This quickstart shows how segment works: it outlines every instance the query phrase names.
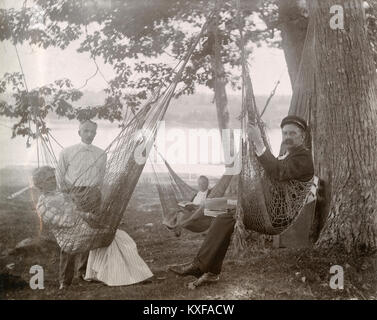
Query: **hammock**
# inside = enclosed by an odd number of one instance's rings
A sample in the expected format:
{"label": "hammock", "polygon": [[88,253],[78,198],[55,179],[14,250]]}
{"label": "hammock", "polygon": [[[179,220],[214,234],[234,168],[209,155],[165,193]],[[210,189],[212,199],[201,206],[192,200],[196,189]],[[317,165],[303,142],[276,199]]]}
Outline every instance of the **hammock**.
{"label": "hammock", "polygon": [[242,143],[241,147],[242,161],[242,166],[238,188],[238,202],[236,212],[236,223],[235,227],[236,235],[236,246],[243,247],[245,244],[246,229],[269,235],[275,235],[280,233],[286,229],[297,217],[305,205],[311,193],[313,185],[317,180],[313,177],[310,181],[304,182],[293,180],[281,182],[271,178],[262,167],[257,158],[254,145],[247,133],[247,125],[250,121],[258,126],[265,144],[266,148],[270,149],[270,147],[264,127],[257,110],[251,81],[246,65],[243,66],[243,88],[242,109],[243,113],[242,124]]}
{"label": "hammock", "polygon": [[[269,235],[275,235],[284,231],[298,216],[310,197],[317,188],[318,178],[314,177],[310,181],[304,182],[293,180],[284,182],[278,181],[269,177],[257,158],[254,147],[250,141],[246,131],[248,121],[257,123],[262,135],[266,148],[270,148],[264,125],[261,120],[257,109],[250,77],[246,67],[244,79],[244,93],[242,101],[242,119],[241,162],[242,168],[239,176],[223,175],[211,191],[208,198],[224,197],[230,182],[234,178],[238,178],[238,199],[236,211],[236,232],[239,243],[244,243],[246,229]],[[156,184],[163,212],[163,223],[170,228],[176,228],[181,226],[181,222],[189,218],[194,212],[182,212],[182,208],[177,205],[182,200],[190,201],[197,191],[177,175],[166,160],[160,155],[168,172],[163,174],[152,164],[157,182]],[[194,232],[202,232],[207,230],[214,218],[202,215],[200,219],[191,222],[183,227]]]}
{"label": "hammock", "polygon": [[[109,155],[103,185],[101,189],[102,199],[101,206],[94,216],[97,227],[92,227],[80,220],[73,226],[60,230],[59,235],[61,249],[68,253],[84,252],[89,250],[107,246],[111,243],[139,178],[146,162],[137,161],[136,156],[137,150],[143,150],[140,155],[147,159],[149,151],[155,139],[159,123],[164,117],[176,87],[182,75],[183,71],[213,16],[213,12],[203,25],[201,30],[193,42],[185,56],[177,65],[175,69],[176,74],[173,80],[160,95],[163,85],[154,92],[152,96],[140,111],[136,115],[126,114],[119,134],[105,151]],[[54,139],[48,130],[43,130],[39,126],[41,122],[35,119],[37,130],[37,144],[43,152],[44,163],[56,168],[57,160],[53,151],[52,144]],[[81,196],[91,198],[86,193]],[[73,198],[74,194],[69,194]]]}
{"label": "hammock", "polygon": [[[242,94],[242,119],[241,123],[242,135],[240,152],[242,169],[238,178],[238,199],[236,211],[236,240],[242,248],[245,243],[246,229],[269,235],[276,235],[287,229],[299,215],[313,193],[318,189],[318,177],[313,177],[310,181],[304,182],[296,180],[282,182],[269,177],[257,159],[254,146],[250,141],[246,130],[248,122],[256,123],[260,129],[266,148],[271,149],[269,144],[264,125],[258,112],[252,85],[246,62],[244,61],[242,71],[243,75]],[[173,228],[180,225],[179,220],[185,220],[194,213],[181,213],[183,209],[178,206],[178,202],[184,200],[191,200],[196,191],[182,180],[173,170],[167,161],[162,159],[168,171],[167,177],[162,178],[160,173],[155,172],[157,183],[157,187],[163,212],[163,223],[169,227]],[[190,231],[199,232],[207,230],[214,218],[204,216],[184,227]],[[215,186],[216,192],[211,192],[208,198],[223,197],[232,177],[223,176],[218,183],[221,187]]]}
{"label": "hammock", "polygon": [[[247,134],[247,126],[248,122],[256,123],[260,129],[266,148],[270,149],[268,139],[256,105],[252,84],[245,59],[243,59],[242,72],[242,119],[241,123],[242,135],[240,152],[242,169],[238,178],[238,199],[236,211],[236,240],[241,247],[245,244],[246,229],[269,235],[276,235],[287,229],[299,215],[313,193],[318,189],[318,177],[313,177],[310,181],[304,182],[293,180],[285,182],[278,181],[269,177],[257,159],[254,147]],[[179,213],[182,209],[178,205],[179,201],[192,199],[195,191],[180,178],[173,170],[168,163],[163,160],[168,170],[168,178],[162,179],[156,172],[157,187],[163,211],[163,223],[170,227],[179,226]],[[184,227],[197,233],[207,230],[213,218],[205,217]],[[224,185],[219,193],[210,192],[209,198],[221,197],[224,195],[226,187]],[[188,213],[180,219],[185,219],[194,213]],[[218,183],[224,183],[222,177]],[[240,29],[241,39],[242,44],[242,33]]]}
{"label": "hammock", "polygon": [[[162,171],[156,164],[152,163],[152,166],[156,180],[156,184],[162,209],[162,223],[168,227],[168,228],[175,229],[182,227],[193,232],[203,232],[208,229],[213,219],[213,217],[202,215],[197,219],[188,221],[192,215],[199,211],[188,211],[179,206],[178,203],[182,201],[190,201],[198,191],[189,185],[181,179],[166,160],[159,154],[167,171],[167,172]],[[237,176],[231,175],[225,173],[210,190],[208,198],[216,198],[223,197],[227,192],[230,183],[232,179],[237,178]],[[197,210],[203,211],[203,207]]]}

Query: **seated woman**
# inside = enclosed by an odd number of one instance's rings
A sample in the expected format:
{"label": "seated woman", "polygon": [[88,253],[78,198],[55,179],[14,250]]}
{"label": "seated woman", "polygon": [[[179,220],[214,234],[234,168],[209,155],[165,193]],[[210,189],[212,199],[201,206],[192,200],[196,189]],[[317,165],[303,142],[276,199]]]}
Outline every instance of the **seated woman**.
{"label": "seated woman", "polygon": [[[98,219],[91,213],[80,211],[70,196],[57,190],[55,172],[53,168],[46,166],[34,170],[32,177],[34,185],[41,191],[37,206],[37,211],[43,222],[49,226],[57,241],[61,249],[61,257],[68,254],[89,250],[93,245],[92,241],[94,237],[109,233],[109,228],[98,224]],[[143,281],[153,276],[149,268],[138,254],[136,244],[124,231],[117,229],[112,243],[107,247],[91,250],[89,254],[88,264],[86,269],[85,280],[93,280],[100,281],[110,286],[130,285]],[[73,276],[73,267],[69,270],[61,270],[62,263],[60,263],[59,277],[60,289],[71,283]]]}

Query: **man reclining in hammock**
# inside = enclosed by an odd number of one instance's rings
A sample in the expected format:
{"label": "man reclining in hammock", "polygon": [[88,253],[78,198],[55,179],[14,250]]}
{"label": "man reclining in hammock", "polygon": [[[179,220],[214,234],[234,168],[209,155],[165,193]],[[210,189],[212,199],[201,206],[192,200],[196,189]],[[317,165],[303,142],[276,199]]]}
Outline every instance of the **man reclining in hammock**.
{"label": "man reclining in hammock", "polygon": [[[81,248],[91,248],[92,242],[99,238],[103,234],[113,233],[109,228],[100,223],[98,209],[96,213],[82,211],[78,205],[74,202],[71,196],[58,190],[56,181],[55,172],[53,168],[46,166],[35,170],[32,177],[34,186],[41,190],[41,195],[38,201],[37,208],[37,213],[45,224],[49,226],[60,248],[61,248],[59,270],[59,276],[60,290],[71,284],[74,276],[75,259],[68,258],[69,264],[66,263],[66,256],[70,257],[77,254],[65,252],[64,248],[68,247],[76,249]],[[132,239],[122,230],[116,230],[114,239],[108,247],[91,250],[86,268],[85,280],[97,280],[111,286],[134,284],[145,280],[153,276],[151,271],[139,255],[138,256],[136,245]]]}
{"label": "man reclining in hammock", "polygon": [[[311,151],[305,148],[304,144],[307,127],[306,122],[301,118],[294,116],[288,116],[283,119],[281,124],[283,141],[282,142],[282,149],[286,150],[282,156],[275,158],[269,150],[265,148],[259,129],[255,126],[249,125],[249,134],[255,146],[258,159],[268,175],[279,181],[288,181],[293,180],[304,181],[308,181],[313,177],[314,173],[313,163]],[[195,283],[199,285],[203,283],[217,281],[219,277],[224,259],[229,246],[235,223],[234,211],[217,216],[213,221],[202,245],[193,261],[189,264],[172,267],[169,269],[180,276],[185,276],[192,275],[199,278]]]}

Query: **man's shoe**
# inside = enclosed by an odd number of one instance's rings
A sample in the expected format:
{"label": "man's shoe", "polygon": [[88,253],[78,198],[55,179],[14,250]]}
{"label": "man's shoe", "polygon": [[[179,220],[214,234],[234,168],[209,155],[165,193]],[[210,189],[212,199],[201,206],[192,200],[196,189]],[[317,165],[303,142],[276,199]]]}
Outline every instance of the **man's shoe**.
{"label": "man's shoe", "polygon": [[187,276],[191,275],[196,277],[200,277],[203,273],[195,264],[191,263],[187,265],[173,266],[169,267],[169,270],[181,276]]}
{"label": "man's shoe", "polygon": [[219,281],[219,277],[220,278],[218,274],[214,274],[209,272],[208,273],[204,273],[200,278],[188,284],[188,288],[193,290],[194,289],[202,285],[212,283]]}
{"label": "man's shoe", "polygon": [[169,231],[173,232],[176,237],[180,237],[182,232],[182,228],[179,226],[173,227],[166,225],[165,226]]}
{"label": "man's shoe", "polygon": [[220,278],[218,274],[214,274],[210,272],[204,274],[197,280],[201,280],[201,282],[206,283],[215,282],[219,281]]}

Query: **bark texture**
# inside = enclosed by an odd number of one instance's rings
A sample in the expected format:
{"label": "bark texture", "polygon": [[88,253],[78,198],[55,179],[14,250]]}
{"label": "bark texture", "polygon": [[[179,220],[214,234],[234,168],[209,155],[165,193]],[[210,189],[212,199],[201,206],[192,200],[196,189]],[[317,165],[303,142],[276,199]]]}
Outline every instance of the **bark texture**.
{"label": "bark texture", "polygon": [[304,13],[304,7],[305,1],[299,0],[279,0],[279,29],[281,30],[282,44],[282,48],[283,48],[290,78],[292,87],[296,81],[296,77],[298,73],[303,49],[306,35],[307,34],[308,20]]}
{"label": "bark texture", "polygon": [[[317,100],[312,111],[313,147],[317,156],[316,169],[327,171],[328,179],[327,186],[330,197],[328,218],[317,243],[319,247],[332,248],[340,246],[348,251],[363,252],[373,252],[377,247],[377,129],[377,75],[375,71],[372,52],[367,36],[366,23],[361,0],[348,1],[344,0],[310,0],[309,11],[314,27],[314,37],[313,41],[314,55],[315,89]],[[333,30],[330,26],[330,9],[331,5],[342,5],[344,9],[344,30]]]}
{"label": "bark texture", "polygon": [[223,137],[222,132],[226,129],[230,130],[229,141],[222,141],[225,158],[225,161],[228,162],[227,155],[234,156],[234,134],[230,127],[230,116],[228,106],[228,102],[226,90],[226,77],[224,65],[222,61],[222,56],[218,25],[219,25],[219,18],[217,12],[217,17],[210,27],[210,36],[209,42],[212,44],[210,53],[211,65],[213,71],[214,87],[214,95],[217,113],[218,126],[219,128],[221,137]]}

